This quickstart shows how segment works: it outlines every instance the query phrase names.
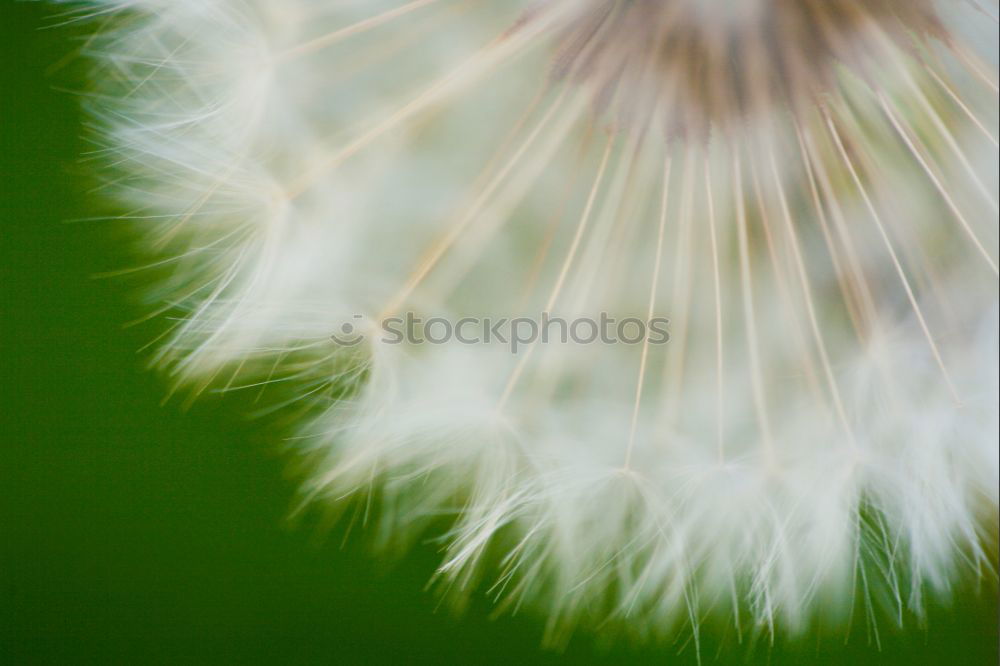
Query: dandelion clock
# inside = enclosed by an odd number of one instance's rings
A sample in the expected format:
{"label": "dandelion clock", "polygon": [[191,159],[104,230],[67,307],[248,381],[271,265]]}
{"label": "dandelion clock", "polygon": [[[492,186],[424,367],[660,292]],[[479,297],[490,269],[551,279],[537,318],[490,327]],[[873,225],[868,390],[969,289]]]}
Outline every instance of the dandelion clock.
{"label": "dandelion clock", "polygon": [[997,5],[987,0],[109,0],[73,7],[94,29],[84,51],[95,65],[89,110],[105,185],[145,253],[146,313],[170,327],[150,345],[172,388],[192,399],[207,391],[254,391],[264,409],[290,418],[287,442],[307,468],[302,504],[340,511],[386,549],[432,539],[443,558],[434,580],[447,599],[487,596],[502,611],[529,610],[556,645],[575,630],[609,632],[628,640],[724,633],[745,640],[799,637],[867,623],[870,635],[920,619],[927,605],[971,579],[994,586],[998,472],[997,405]]}

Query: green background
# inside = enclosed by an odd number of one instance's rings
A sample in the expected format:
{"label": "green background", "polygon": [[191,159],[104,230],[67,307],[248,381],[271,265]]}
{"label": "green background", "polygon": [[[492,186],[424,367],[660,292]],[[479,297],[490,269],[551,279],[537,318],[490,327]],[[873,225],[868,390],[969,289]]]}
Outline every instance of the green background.
{"label": "green background", "polygon": [[[288,462],[273,452],[275,433],[243,417],[247,406],[231,399],[210,399],[185,412],[175,400],[162,406],[164,387],[136,351],[152,337],[149,329],[122,325],[139,314],[127,280],[93,279],[93,274],[129,264],[114,222],[72,222],[94,214],[80,154],[86,150],[77,98],[58,89],[80,85],[73,66],[55,67],[73,48],[79,29],[53,28],[50,6],[0,0],[0,257],[2,369],[0,376],[0,663],[9,664],[61,663],[387,663],[398,664],[696,663],[690,647],[677,656],[680,644],[643,649],[599,647],[590,636],[577,636],[562,654],[539,649],[541,622],[529,616],[492,618],[487,603],[479,602],[460,617],[439,608],[435,596],[423,589],[438,557],[430,545],[391,565],[370,556],[356,533],[343,547],[341,531],[322,532],[314,520],[292,524],[287,518],[296,487],[284,472]],[[926,629],[912,627],[903,633],[884,626],[881,652],[863,636],[790,646],[739,646],[721,651],[707,642],[702,653],[704,663],[997,664],[996,586],[988,582],[980,594],[963,594],[948,608],[933,608]]]}

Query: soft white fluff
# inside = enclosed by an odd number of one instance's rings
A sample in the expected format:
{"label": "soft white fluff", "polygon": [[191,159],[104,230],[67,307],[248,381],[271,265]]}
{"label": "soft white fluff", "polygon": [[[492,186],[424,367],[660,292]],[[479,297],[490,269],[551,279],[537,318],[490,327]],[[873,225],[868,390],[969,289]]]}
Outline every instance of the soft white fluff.
{"label": "soft white fluff", "polygon": [[[492,571],[497,597],[518,604],[524,599],[549,612],[553,637],[580,620],[616,619],[637,635],[657,634],[719,616],[741,631],[798,632],[819,623],[920,611],[927,593],[947,593],[967,572],[989,576],[997,501],[996,55],[965,34],[984,10],[956,0],[938,4],[944,27],[928,34],[901,3],[825,2],[831,13],[852,13],[833,38],[863,45],[848,62],[834,57],[845,44],[810,52],[829,81],[794,75],[790,94],[775,92],[775,78],[700,72],[707,85],[768,86],[766,111],[745,102],[711,115],[722,125],[711,138],[686,119],[704,110],[664,80],[693,78],[680,61],[648,57],[611,22],[580,44],[581,24],[619,5],[629,7],[624,25],[642,24],[649,1],[544,2],[245,0],[92,2],[101,30],[86,49],[99,65],[89,102],[104,143],[109,186],[129,212],[162,274],[150,296],[155,308],[181,315],[156,357],[183,383],[203,388],[279,380],[306,409],[297,443],[318,462],[306,496],[338,503],[359,493],[375,496],[388,543],[404,542],[449,519],[441,579],[460,594]],[[634,316],[669,316],[672,339],[666,346],[549,344],[510,353],[504,345],[386,345],[372,331],[362,347],[340,350],[328,337],[343,324],[408,311],[427,316]],[[720,7],[676,3],[716,39],[742,34],[735,13],[713,28]],[[784,3],[755,0],[754,22]],[[620,87],[612,70],[623,61],[630,68]]]}

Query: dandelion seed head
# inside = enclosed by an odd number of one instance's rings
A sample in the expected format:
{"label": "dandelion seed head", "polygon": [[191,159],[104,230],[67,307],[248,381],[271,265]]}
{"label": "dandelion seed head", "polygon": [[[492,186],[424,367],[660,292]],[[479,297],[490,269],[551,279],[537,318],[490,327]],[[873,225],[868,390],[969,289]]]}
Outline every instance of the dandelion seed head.
{"label": "dandelion seed head", "polygon": [[[698,632],[711,618],[740,635],[801,635],[820,625],[842,627],[922,614],[928,596],[951,594],[965,578],[992,575],[997,505],[996,58],[964,35],[986,9],[964,2],[821,0],[595,0],[500,3],[469,0],[139,0],[91,3],[95,20],[110,19],[85,49],[98,66],[89,96],[108,185],[151,259],[150,317],[171,315],[152,360],[190,391],[252,392],[268,412],[290,414],[296,451],[310,464],[303,494],[309,501],[343,509],[360,500],[381,545],[398,548],[435,531],[444,555],[436,580],[454,600],[487,591],[503,609],[534,608],[548,617],[547,638],[559,644],[579,625],[618,626],[641,639]],[[382,321],[406,313],[456,322],[465,317],[670,318],[668,344],[523,344],[390,344],[378,338]],[[358,333],[358,345],[334,340]]]}

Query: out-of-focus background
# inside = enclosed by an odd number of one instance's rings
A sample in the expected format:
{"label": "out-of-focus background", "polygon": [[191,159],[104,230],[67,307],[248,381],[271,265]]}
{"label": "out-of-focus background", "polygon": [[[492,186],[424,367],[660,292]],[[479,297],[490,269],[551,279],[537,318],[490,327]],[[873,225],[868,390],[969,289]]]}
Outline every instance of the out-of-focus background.
{"label": "out-of-focus background", "polygon": [[[79,27],[58,27],[49,4],[0,1],[0,314],[0,494],[0,664],[155,663],[410,664],[697,663],[691,643],[641,649],[604,647],[590,635],[578,635],[563,653],[540,649],[542,622],[528,614],[492,619],[483,595],[459,618],[424,588],[439,558],[429,543],[397,562],[380,561],[366,553],[363,529],[345,541],[343,529],[322,530],[316,517],[290,522],[296,486],[285,472],[289,461],[277,453],[278,432],[244,417],[249,405],[232,399],[208,399],[185,411],[177,398],[162,404],[166,385],[146,369],[139,349],[151,339],[150,328],[124,326],[144,312],[133,299],[134,280],[94,278],[97,273],[134,264],[115,222],[83,220],[96,214],[82,153],[93,148],[83,140],[85,118],[69,89],[82,86],[72,55],[83,33]],[[823,664],[996,664],[998,660],[997,604],[991,583],[962,594],[947,608],[933,608],[926,627],[911,626],[902,632],[883,623],[879,651],[860,626],[845,645],[842,637],[789,645],[755,644],[719,649],[708,636],[702,638],[702,663]]]}

